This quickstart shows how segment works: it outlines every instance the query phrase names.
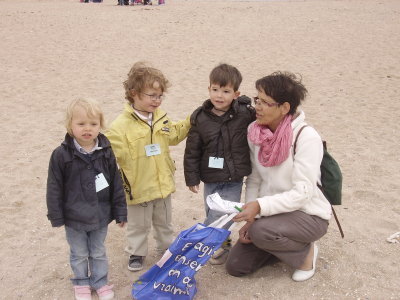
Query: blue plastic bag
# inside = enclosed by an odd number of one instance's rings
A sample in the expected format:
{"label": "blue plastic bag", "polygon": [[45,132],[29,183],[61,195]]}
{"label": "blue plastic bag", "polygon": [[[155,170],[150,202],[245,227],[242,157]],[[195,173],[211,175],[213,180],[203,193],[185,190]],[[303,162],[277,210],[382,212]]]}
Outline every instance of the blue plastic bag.
{"label": "blue plastic bag", "polygon": [[197,224],[186,230],[181,232],[160,260],[133,284],[132,293],[133,298],[137,300],[167,300],[171,299],[178,300],[191,300],[197,292],[196,283],[194,276],[201,267],[204,266],[211,256],[222,244],[226,240],[230,233],[228,230],[214,227],[206,227],[202,224]]}

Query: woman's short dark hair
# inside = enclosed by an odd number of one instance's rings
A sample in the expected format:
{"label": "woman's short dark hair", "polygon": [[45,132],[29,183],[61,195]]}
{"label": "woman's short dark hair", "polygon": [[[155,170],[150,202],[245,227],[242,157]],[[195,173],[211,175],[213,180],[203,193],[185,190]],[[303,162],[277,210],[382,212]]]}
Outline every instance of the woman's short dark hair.
{"label": "woman's short dark hair", "polygon": [[290,103],[290,109],[288,113],[292,115],[296,113],[297,108],[300,104],[305,98],[307,93],[307,89],[305,87],[301,82],[301,75],[298,79],[295,74],[288,72],[284,72],[278,71],[269,75],[257,80],[255,86],[257,90],[262,91],[267,95],[274,99],[277,103],[282,104],[286,102]]}

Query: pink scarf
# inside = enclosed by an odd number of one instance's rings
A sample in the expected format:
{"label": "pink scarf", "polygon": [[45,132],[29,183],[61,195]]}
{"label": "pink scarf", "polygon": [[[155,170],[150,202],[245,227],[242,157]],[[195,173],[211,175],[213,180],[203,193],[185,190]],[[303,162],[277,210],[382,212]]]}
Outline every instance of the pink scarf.
{"label": "pink scarf", "polygon": [[266,126],[260,125],[255,122],[249,127],[248,133],[248,137],[251,142],[256,145],[261,147],[258,154],[258,159],[261,164],[265,167],[270,167],[278,165],[285,161],[289,155],[290,148],[293,134],[291,125],[292,117],[291,115],[286,115],[284,119],[280,122],[274,133]]}

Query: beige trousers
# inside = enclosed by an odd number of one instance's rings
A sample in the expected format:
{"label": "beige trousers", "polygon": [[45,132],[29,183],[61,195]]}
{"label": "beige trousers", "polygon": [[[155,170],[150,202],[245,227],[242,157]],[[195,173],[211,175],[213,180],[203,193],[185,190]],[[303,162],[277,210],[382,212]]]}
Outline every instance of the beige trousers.
{"label": "beige trousers", "polygon": [[124,250],[131,255],[142,256],[147,256],[148,252],[148,236],[153,224],[154,230],[154,237],[156,241],[157,250],[163,251],[167,249],[173,240],[173,230],[171,222],[171,194],[165,198],[156,199],[154,200],[136,205],[128,205],[127,242],[127,246]]}

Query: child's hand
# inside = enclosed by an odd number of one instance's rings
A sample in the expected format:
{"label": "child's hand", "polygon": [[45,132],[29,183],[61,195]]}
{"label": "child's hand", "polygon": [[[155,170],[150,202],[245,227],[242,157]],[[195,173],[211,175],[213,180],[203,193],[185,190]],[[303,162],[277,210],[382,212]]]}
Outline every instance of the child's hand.
{"label": "child's hand", "polygon": [[199,191],[199,185],[195,185],[197,186],[190,186],[188,187],[190,191],[192,191],[194,193],[198,193]]}
{"label": "child's hand", "polygon": [[122,228],[125,226],[126,222],[121,222],[116,224],[118,225],[118,226]]}

